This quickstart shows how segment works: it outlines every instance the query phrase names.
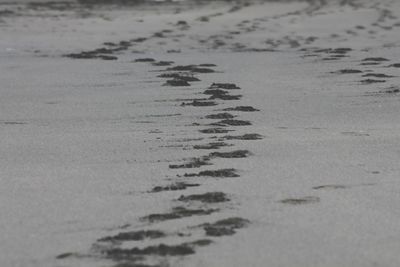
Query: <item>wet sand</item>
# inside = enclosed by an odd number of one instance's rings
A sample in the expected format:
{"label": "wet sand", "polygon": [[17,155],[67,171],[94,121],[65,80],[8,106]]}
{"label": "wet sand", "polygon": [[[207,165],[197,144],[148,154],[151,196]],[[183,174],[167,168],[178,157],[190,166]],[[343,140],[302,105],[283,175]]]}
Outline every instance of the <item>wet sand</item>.
{"label": "wet sand", "polygon": [[0,197],[0,266],[305,266],[399,266],[399,239],[397,203],[399,199],[398,189],[399,93],[400,2],[386,0],[310,1],[175,3],[128,5],[84,5],[74,2],[0,3],[0,35],[8,37],[0,39],[0,136],[1,140]]}

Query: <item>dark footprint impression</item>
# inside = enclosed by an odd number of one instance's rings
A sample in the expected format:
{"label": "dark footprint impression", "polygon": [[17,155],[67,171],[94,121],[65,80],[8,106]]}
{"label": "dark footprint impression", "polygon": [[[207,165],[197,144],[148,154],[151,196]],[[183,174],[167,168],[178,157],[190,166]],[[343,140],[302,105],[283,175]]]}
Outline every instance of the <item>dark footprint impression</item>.
{"label": "dark footprint impression", "polygon": [[109,242],[116,243],[126,241],[141,241],[147,239],[155,239],[165,237],[166,235],[165,233],[157,230],[141,230],[139,231],[123,232],[113,236],[109,236],[101,238],[96,241],[101,242]]}
{"label": "dark footprint impression", "polygon": [[211,142],[211,143],[203,145],[195,145],[194,144],[193,149],[198,150],[203,149],[207,150],[216,149],[218,149],[222,147],[231,146],[233,145],[222,142]]}
{"label": "dark footprint impression", "polygon": [[211,165],[213,165],[208,161],[211,160],[207,157],[203,157],[201,158],[194,158],[190,160],[192,161],[183,164],[175,165],[169,165],[169,168],[172,169],[189,168],[198,168],[202,166]]}
{"label": "dark footprint impression", "polygon": [[253,133],[254,134],[246,134],[242,135],[234,136],[229,135],[221,137],[221,139],[232,140],[258,140],[263,139],[263,137],[262,135]]}
{"label": "dark footprint impression", "polygon": [[242,89],[235,84],[231,83],[212,83],[212,85],[208,88],[211,89],[224,89],[228,90],[237,89]]}
{"label": "dark footprint impression", "polygon": [[185,172],[184,177],[201,177],[205,176],[206,177],[225,178],[229,178],[240,177],[240,176],[234,168],[228,168],[230,169],[225,169],[211,170],[201,171],[198,173],[186,173]]}
{"label": "dark footprint impression", "polygon": [[204,91],[203,94],[210,95],[209,99],[213,99],[228,100],[238,100],[243,96],[241,95],[230,95],[227,91],[219,89],[208,89]]}
{"label": "dark footprint impression", "polygon": [[190,187],[197,187],[201,185],[197,183],[195,183],[177,182],[175,183],[170,185],[164,186],[155,186],[150,192],[154,193],[158,192],[167,191],[171,191],[184,190]]}
{"label": "dark footprint impression", "polygon": [[251,153],[247,150],[234,150],[236,151],[226,152],[214,152],[209,154],[209,157],[212,158],[243,158],[248,157]]}
{"label": "dark footprint impression", "polygon": [[222,192],[207,192],[209,193],[200,194],[196,194],[183,196],[183,195],[178,198],[179,201],[187,202],[192,201],[199,201],[203,203],[214,203],[227,202],[231,200],[226,196],[226,194]]}
{"label": "dark footprint impression", "polygon": [[259,111],[259,110],[254,108],[250,106],[236,106],[238,107],[228,108],[222,109],[225,111],[237,111],[248,112],[252,112]]}
{"label": "dark footprint impression", "polygon": [[395,76],[379,73],[369,73],[367,74],[362,75],[362,77],[367,77],[382,78],[390,78],[395,77]]}
{"label": "dark footprint impression", "polygon": [[156,76],[162,78],[166,78],[182,80],[188,82],[194,82],[199,81],[201,80],[196,77],[192,75],[194,74],[182,73],[166,73]]}
{"label": "dark footprint impression", "polygon": [[140,62],[144,63],[151,62],[149,63],[156,62],[156,60],[152,58],[138,58],[133,61],[138,63]]}
{"label": "dark footprint impression", "polygon": [[232,130],[228,130],[224,128],[209,128],[207,129],[203,129],[198,131],[205,134],[212,134],[227,133],[231,131],[234,131]]}
{"label": "dark footprint impression", "polygon": [[298,198],[290,198],[281,200],[280,203],[294,205],[298,205],[309,204],[316,203],[320,201],[320,199],[319,197],[307,196],[308,197]]}
{"label": "dark footprint impression", "polygon": [[362,73],[363,71],[355,69],[343,69],[339,70],[331,73],[344,74],[355,74]]}
{"label": "dark footprint impression", "polygon": [[219,113],[215,114],[212,114],[205,116],[205,118],[210,119],[232,119],[236,117],[236,116],[233,115],[229,113]]}
{"label": "dark footprint impression", "polygon": [[182,86],[191,86],[189,82],[188,81],[175,78],[171,80],[168,80],[162,85],[167,86],[171,86],[175,87]]}
{"label": "dark footprint impression", "polygon": [[210,125],[217,126],[246,126],[251,125],[251,122],[242,120],[226,119],[225,120],[221,120],[221,121],[210,124]]}
{"label": "dark footprint impression", "polygon": [[386,80],[382,80],[370,79],[363,79],[365,80],[361,80],[360,83],[365,85],[377,83],[382,83],[386,82]]}
{"label": "dark footprint impression", "polygon": [[180,105],[183,106],[190,106],[199,107],[212,106],[219,105],[214,101],[210,101],[198,100],[194,100],[191,102],[186,103],[184,102]]}
{"label": "dark footprint impression", "polygon": [[[115,261],[120,261],[124,260],[137,259],[143,260],[143,257],[136,258],[139,256],[183,256],[193,254],[195,253],[195,246],[204,246],[209,245],[213,241],[204,239],[192,242],[184,243],[177,245],[168,245],[162,244],[153,246],[149,246],[144,248],[138,248],[136,247],[128,249],[119,248],[109,249],[102,252],[106,257]],[[125,265],[128,266],[144,266],[142,265]]]}
{"label": "dark footprint impression", "polygon": [[187,65],[183,66],[178,66],[167,68],[167,71],[186,71],[194,73],[214,73],[215,71],[215,70],[208,68],[203,67],[196,65]]}
{"label": "dark footprint impression", "polygon": [[249,220],[238,217],[231,217],[233,218],[229,218],[217,221],[213,223],[208,223],[204,224],[201,226],[205,231],[207,236],[216,236],[214,237],[231,235],[235,234],[237,229],[243,228],[247,226],[250,222]]}
{"label": "dark footprint impression", "polygon": [[169,66],[173,64],[175,62],[171,61],[160,61],[152,63],[153,66]]}
{"label": "dark footprint impression", "polygon": [[337,185],[331,184],[333,185],[324,185],[312,187],[314,190],[329,189],[345,189],[348,187],[344,185]]}
{"label": "dark footprint impression", "polygon": [[377,62],[382,62],[389,61],[388,59],[381,57],[367,57],[369,58],[365,58],[361,61],[365,61],[363,62],[368,61],[366,62],[370,61]]}
{"label": "dark footprint impression", "polygon": [[151,223],[164,221],[169,220],[177,219],[194,216],[208,215],[213,213],[219,211],[218,209],[188,209],[184,207],[174,207],[170,213],[151,214],[141,218],[142,221],[147,221]]}

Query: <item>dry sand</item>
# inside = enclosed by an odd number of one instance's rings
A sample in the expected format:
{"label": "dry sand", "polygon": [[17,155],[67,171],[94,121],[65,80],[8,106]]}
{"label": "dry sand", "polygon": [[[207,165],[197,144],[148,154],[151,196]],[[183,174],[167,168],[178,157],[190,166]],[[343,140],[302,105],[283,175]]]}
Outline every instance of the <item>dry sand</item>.
{"label": "dry sand", "polygon": [[280,266],[284,267],[399,266],[400,237],[398,203],[400,199],[399,166],[400,118],[399,114],[400,2],[392,0],[304,1],[232,2],[148,4],[133,6],[89,6],[68,2],[26,4],[22,1],[0,4],[0,267],[101,266],[130,267],[135,266]]}

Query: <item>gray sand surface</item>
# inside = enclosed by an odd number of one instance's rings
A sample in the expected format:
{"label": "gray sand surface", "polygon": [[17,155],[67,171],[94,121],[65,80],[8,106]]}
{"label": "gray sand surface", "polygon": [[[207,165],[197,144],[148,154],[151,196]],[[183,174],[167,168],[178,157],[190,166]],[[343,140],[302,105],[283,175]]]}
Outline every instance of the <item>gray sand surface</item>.
{"label": "gray sand surface", "polygon": [[197,3],[191,2],[130,5],[81,5],[75,2],[35,4],[1,1],[0,8],[0,267],[129,266],[202,266],[363,267],[400,265],[399,195],[400,121],[400,2],[393,0],[223,2]]}

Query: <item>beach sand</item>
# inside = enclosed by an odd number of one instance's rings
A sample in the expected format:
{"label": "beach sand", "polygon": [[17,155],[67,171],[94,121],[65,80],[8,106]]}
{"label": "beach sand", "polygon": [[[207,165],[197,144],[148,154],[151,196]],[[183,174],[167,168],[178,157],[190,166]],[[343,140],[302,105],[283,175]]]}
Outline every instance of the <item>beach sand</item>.
{"label": "beach sand", "polygon": [[280,266],[284,267],[399,266],[400,232],[397,204],[400,200],[399,135],[400,2],[388,0],[306,1],[145,3],[136,5],[86,5],[73,2],[45,2],[41,3],[5,2],[0,4],[0,266],[20,267],[109,266],[117,267],[148,266]]}

